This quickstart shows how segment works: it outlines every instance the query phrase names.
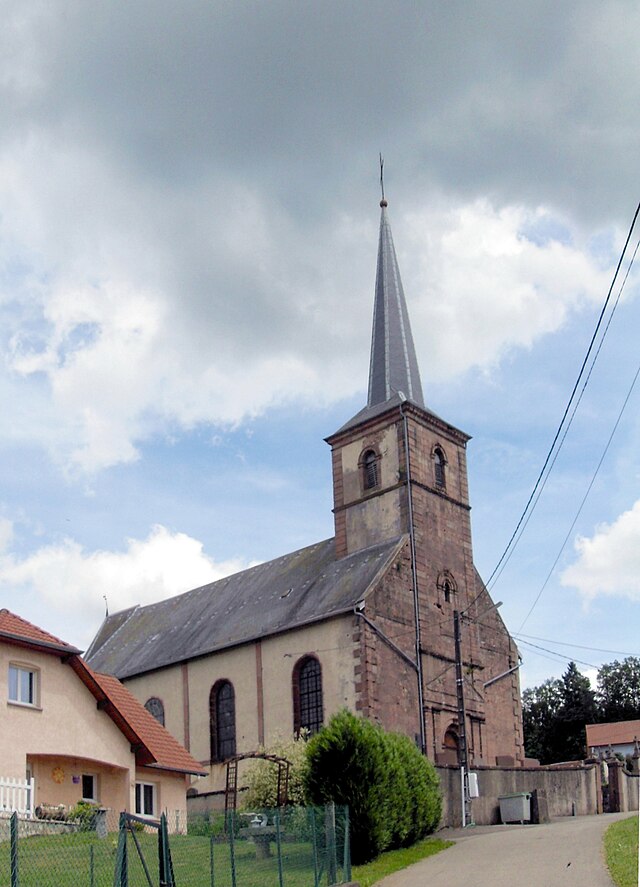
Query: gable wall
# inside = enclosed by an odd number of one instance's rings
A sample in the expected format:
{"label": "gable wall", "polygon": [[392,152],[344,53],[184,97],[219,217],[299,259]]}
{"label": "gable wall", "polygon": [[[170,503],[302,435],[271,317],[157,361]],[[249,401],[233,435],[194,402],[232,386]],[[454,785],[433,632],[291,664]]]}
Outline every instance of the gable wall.
{"label": "gable wall", "polygon": [[[189,750],[202,765],[210,768],[209,776],[196,779],[193,783],[198,792],[219,791],[224,788],[225,765],[210,762],[209,701],[211,689],[217,680],[228,679],[234,687],[236,720],[236,753],[255,751],[263,743],[268,747],[277,739],[293,736],[292,672],[295,664],[304,655],[314,652],[321,664],[325,721],[334,713],[345,706],[355,711],[356,702],[353,616],[332,619],[234,648],[126,680],[126,687],[143,703],[151,696],[158,696],[164,701],[166,725],[179,738],[184,737],[186,725],[190,741]],[[188,726],[184,719],[188,711]]]}
{"label": "gable wall", "polygon": [[[73,783],[73,776],[94,772],[99,777],[100,801],[117,807],[128,804],[130,797],[128,774],[134,772],[135,760],[128,742],[106,713],[98,710],[95,698],[68,665],[61,662],[60,657],[0,643],[0,709],[3,713],[3,729],[0,734],[0,776],[24,779],[28,762],[36,781],[36,803],[74,804],[81,798],[81,783]],[[8,700],[8,672],[10,663],[38,671],[39,707],[16,705]],[[63,774],[61,783],[52,780],[55,767],[58,778]]]}

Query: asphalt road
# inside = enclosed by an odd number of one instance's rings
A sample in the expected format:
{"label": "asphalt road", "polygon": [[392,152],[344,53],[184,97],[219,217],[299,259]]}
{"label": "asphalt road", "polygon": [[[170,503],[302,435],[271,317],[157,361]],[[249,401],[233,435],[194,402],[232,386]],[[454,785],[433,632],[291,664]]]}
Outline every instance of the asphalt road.
{"label": "asphalt road", "polygon": [[603,836],[608,825],[617,820],[628,818],[630,813],[594,816],[567,817],[542,825],[475,827],[464,830],[445,829],[437,836],[456,841],[455,846],[383,879],[380,883],[383,887],[476,887],[569,887],[574,884],[583,887],[612,887],[613,883],[606,868],[603,851]]}

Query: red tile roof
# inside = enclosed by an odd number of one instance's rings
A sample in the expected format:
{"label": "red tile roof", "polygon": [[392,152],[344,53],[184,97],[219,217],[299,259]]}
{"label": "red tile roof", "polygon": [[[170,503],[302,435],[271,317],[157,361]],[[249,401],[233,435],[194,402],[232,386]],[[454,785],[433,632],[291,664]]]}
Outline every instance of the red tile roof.
{"label": "red tile roof", "polygon": [[141,765],[194,774],[205,774],[203,768],[190,754],[144,707],[118,679],[112,676],[94,672],[81,658],[77,657],[82,666],[91,676],[98,686],[106,702],[105,709],[110,715],[112,706],[114,710],[114,720],[122,730],[126,724],[126,735],[135,737],[139,742],[133,742],[134,747],[140,742],[144,747],[137,756]]}
{"label": "red tile roof", "polygon": [[625,721],[599,724],[586,725],[587,748],[599,747],[611,745],[631,744],[636,737],[640,740],[640,720]]}
{"label": "red tile roof", "polygon": [[31,642],[38,646],[45,645],[46,647],[63,648],[71,652],[79,652],[76,648],[11,612],[4,607],[0,612],[0,636],[7,635],[17,640],[21,640],[27,643]]}
{"label": "red tile roof", "polygon": [[157,721],[117,678],[95,672],[84,661],[76,648],[5,609],[0,609],[0,641],[21,645],[44,652],[62,654],[78,676],[93,694],[101,708],[108,714],[130,743],[139,765],[192,774],[204,774],[202,767],[178,741]]}

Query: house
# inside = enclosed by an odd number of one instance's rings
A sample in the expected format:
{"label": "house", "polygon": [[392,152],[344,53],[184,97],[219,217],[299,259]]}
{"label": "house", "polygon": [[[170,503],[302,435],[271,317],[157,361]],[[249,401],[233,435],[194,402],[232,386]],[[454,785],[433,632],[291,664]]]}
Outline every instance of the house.
{"label": "house", "polygon": [[630,720],[628,721],[594,724],[586,725],[586,738],[587,752],[593,757],[597,756],[602,758],[619,754],[624,757],[631,756],[638,752],[638,744],[640,740],[640,720]]}
{"label": "house", "polygon": [[171,827],[186,828],[186,794],[188,778],[202,773],[202,768],[115,677],[94,672],[81,657],[79,650],[3,608],[0,612],[0,703],[4,711],[0,761],[0,780],[33,781],[35,797],[29,799],[31,808],[72,807],[81,799],[116,812],[127,811],[151,817],[169,810]]}
{"label": "house", "polygon": [[332,457],[335,536],[210,584],[149,606],[135,606],[107,617],[86,653],[91,666],[116,676],[187,747],[208,773],[193,793],[211,797],[224,787],[224,762],[237,753],[248,752],[305,728],[313,734],[335,712],[344,707],[411,737],[434,762],[457,764],[465,745],[470,765],[520,765],[524,759],[518,668],[519,653],[473,564],[466,457],[469,436],[430,410],[425,401],[385,200],[382,200],[367,405],[327,439]]}

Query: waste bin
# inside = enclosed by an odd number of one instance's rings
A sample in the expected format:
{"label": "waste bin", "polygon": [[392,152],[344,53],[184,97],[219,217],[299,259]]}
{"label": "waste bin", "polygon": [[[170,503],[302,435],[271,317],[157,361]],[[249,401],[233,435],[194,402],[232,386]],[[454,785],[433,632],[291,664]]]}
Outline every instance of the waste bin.
{"label": "waste bin", "polygon": [[531,793],[527,792],[521,792],[498,797],[502,823],[509,823],[518,822],[521,824],[531,819],[530,806]]}

